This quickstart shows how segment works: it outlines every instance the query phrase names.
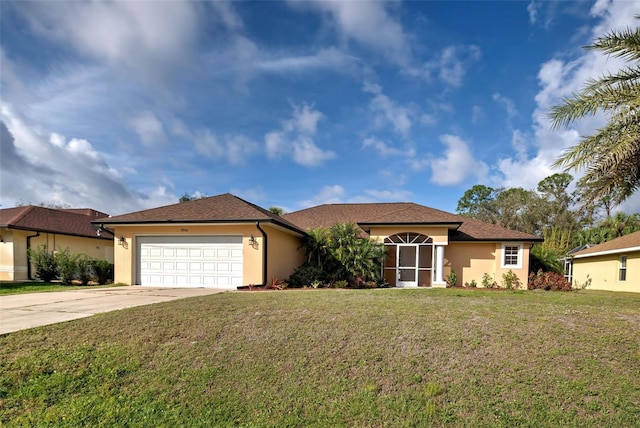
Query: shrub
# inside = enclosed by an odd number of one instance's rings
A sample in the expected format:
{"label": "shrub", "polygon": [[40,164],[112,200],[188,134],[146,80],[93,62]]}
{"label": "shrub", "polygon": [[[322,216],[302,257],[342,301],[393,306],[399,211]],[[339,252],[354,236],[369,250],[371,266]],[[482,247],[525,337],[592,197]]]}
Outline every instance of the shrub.
{"label": "shrub", "polygon": [[111,282],[114,280],[113,275],[113,266],[108,260],[102,259],[91,259],[91,268],[95,278],[99,285],[103,285],[108,283],[110,280]]}
{"label": "shrub", "polygon": [[531,273],[529,276],[528,289],[539,289],[551,291],[571,291],[571,283],[561,274],[554,272],[544,272],[539,269],[537,273]]}
{"label": "shrub", "polygon": [[77,277],[80,281],[83,286],[87,286],[89,282],[93,276],[92,263],[92,259],[85,254],[80,254],[76,256],[76,273]]}
{"label": "shrub", "polygon": [[67,247],[67,249],[57,251],[55,255],[55,261],[58,267],[59,277],[62,283],[67,285],[71,284],[73,279],[75,279],[76,275],[77,268],[76,261],[78,257],[77,255],[71,255]]}
{"label": "shrub", "polygon": [[30,248],[28,251],[28,255],[35,268],[35,276],[45,282],[51,282],[58,274],[58,270],[55,258],[53,254],[48,252],[46,245],[39,245],[36,249]]}
{"label": "shrub", "polygon": [[502,284],[505,288],[510,289],[517,289],[521,287],[522,283],[518,276],[511,270],[502,274]]}
{"label": "shrub", "polygon": [[583,290],[590,286],[592,282],[592,279],[588,274],[584,283],[580,283],[579,281],[575,280],[574,279],[574,284],[572,288],[574,290]]}
{"label": "shrub", "polygon": [[487,273],[483,273],[482,285],[486,288],[496,288],[499,286],[498,285],[493,276]]}
{"label": "shrub", "polygon": [[335,282],[334,285],[337,288],[347,288],[349,284],[348,281],[344,280],[339,280]]}
{"label": "shrub", "polygon": [[471,282],[465,282],[465,287],[477,288],[477,284],[476,280],[471,280]]}
{"label": "shrub", "polygon": [[457,281],[457,276],[454,270],[452,269],[450,273],[445,279],[445,280],[450,287],[452,287],[456,285]]}
{"label": "shrub", "polygon": [[300,288],[301,287],[311,285],[315,281],[319,281],[323,283],[327,281],[327,275],[323,269],[319,267],[307,262],[296,269],[289,278],[287,282],[292,287]]}

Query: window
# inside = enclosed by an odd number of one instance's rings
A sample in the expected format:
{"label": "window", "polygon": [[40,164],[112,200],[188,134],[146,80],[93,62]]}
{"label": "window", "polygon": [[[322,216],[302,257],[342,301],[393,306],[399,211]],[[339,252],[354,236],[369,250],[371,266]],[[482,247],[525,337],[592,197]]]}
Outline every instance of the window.
{"label": "window", "polygon": [[627,260],[627,256],[625,255],[619,257],[619,281],[626,281]]}
{"label": "window", "polygon": [[522,244],[502,244],[502,268],[522,268]]}

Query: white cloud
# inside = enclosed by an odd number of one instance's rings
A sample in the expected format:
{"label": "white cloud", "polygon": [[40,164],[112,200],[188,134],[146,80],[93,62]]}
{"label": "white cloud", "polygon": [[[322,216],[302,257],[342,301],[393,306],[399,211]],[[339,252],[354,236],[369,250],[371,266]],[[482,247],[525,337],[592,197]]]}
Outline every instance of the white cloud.
{"label": "white cloud", "polygon": [[415,156],[415,149],[405,150],[401,150],[391,146],[383,141],[372,136],[363,140],[362,145],[363,148],[371,148],[375,150],[381,157],[400,156],[404,156],[411,157]]}
{"label": "white cloud", "polygon": [[142,111],[132,118],[130,119],[129,124],[136,133],[143,144],[147,146],[153,145],[157,143],[162,143],[166,141],[166,137],[164,127],[162,123],[155,114],[149,111]]}
{"label": "white cloud", "polygon": [[425,113],[420,116],[420,123],[425,126],[433,126],[437,124],[437,119],[434,115]]}
{"label": "white cloud", "polygon": [[115,71],[123,67],[138,72],[145,78],[154,78],[177,65],[188,63],[187,59],[191,53],[199,26],[199,4],[192,2],[157,2],[151,8],[147,2],[123,1],[111,1],[107,2],[42,2],[35,7],[31,4],[20,4],[19,9],[34,31],[49,39],[75,48],[78,52],[111,65]]}
{"label": "white cloud", "polygon": [[492,95],[492,99],[503,106],[506,112],[507,116],[507,120],[509,121],[519,114],[513,100],[496,92]]}
{"label": "white cloud", "polygon": [[370,103],[370,109],[375,115],[376,123],[381,126],[387,123],[391,124],[395,132],[406,138],[410,133],[412,125],[412,119],[413,113],[410,107],[401,106],[383,93],[382,87],[376,84],[365,83],[363,87],[363,91],[375,95]]}
{"label": "white cloud", "polygon": [[294,161],[301,165],[311,167],[318,166],[336,156],[335,152],[328,150],[323,150],[315,144],[314,137],[317,132],[318,124],[324,117],[321,112],[306,104],[300,106],[293,105],[293,113],[292,118],[282,122],[282,128],[279,130],[273,130],[266,133],[264,137],[265,147],[268,157],[272,159],[276,159],[287,155],[291,155]]}
{"label": "white cloud", "polygon": [[261,51],[255,61],[255,67],[260,70],[275,73],[297,73],[327,69],[343,72],[346,71],[355,71],[358,67],[359,60],[352,56],[346,54],[337,49],[333,48],[321,49],[313,54],[305,55],[293,55],[271,54]]}
{"label": "white cloud", "polygon": [[[551,108],[561,102],[563,98],[568,97],[581,90],[589,79],[596,79],[607,73],[617,71],[626,64],[621,59],[606,56],[591,50],[584,50],[573,60],[554,58],[541,65],[538,75],[540,89],[535,98],[536,107],[533,113],[533,130],[531,137],[525,137],[526,133],[514,131],[512,142],[516,151],[515,157],[504,157],[497,162],[497,169],[503,176],[494,178],[497,185],[510,187],[519,186],[526,188],[534,188],[540,180],[558,171],[550,167],[565,149],[578,143],[581,135],[590,135],[607,121],[602,115],[590,116],[571,124],[568,128],[552,129],[550,120],[547,116]],[[601,19],[593,29],[591,38],[600,37],[613,29],[620,30],[638,23],[632,18],[637,11],[638,2],[612,1],[597,1],[591,11],[592,16]],[[582,171],[569,171],[576,177],[582,176]],[[528,158],[529,147],[535,149],[535,154]]]}
{"label": "white cloud", "polygon": [[342,203],[345,195],[345,190],[342,186],[338,185],[332,185],[323,187],[320,192],[310,199],[299,202],[299,205],[304,208],[325,204],[329,204]]}
{"label": "white cloud", "polygon": [[468,146],[460,137],[452,135],[444,135],[440,137],[441,142],[447,146],[444,157],[432,160],[430,164],[432,171],[431,181],[440,185],[453,185],[461,183],[466,177],[475,177],[481,182],[485,180],[488,172],[488,167],[484,162],[474,159]]}
{"label": "white cloud", "polygon": [[303,134],[312,135],[316,134],[318,122],[325,116],[320,112],[313,109],[313,107],[304,103],[302,107],[294,105],[293,118],[285,123],[285,129],[288,131],[296,131]]}
{"label": "white cloud", "polygon": [[463,83],[464,78],[470,66],[480,60],[482,56],[481,49],[475,45],[470,45],[466,46],[449,46],[445,48],[435,60],[427,62],[423,66],[423,75],[427,78],[431,78],[435,75],[441,81],[453,87],[460,87]]}
{"label": "white cloud", "polygon": [[364,192],[377,200],[384,201],[401,202],[411,200],[412,192],[405,190],[400,189],[388,190],[379,190],[369,189]]}
{"label": "white cloud", "polygon": [[532,1],[527,5],[527,9],[529,16],[529,21],[532,25],[536,23],[537,19],[539,5],[536,1]]}
{"label": "white cloud", "polygon": [[259,144],[244,135],[238,134],[226,134],[220,138],[212,131],[206,128],[196,130],[195,133],[188,132],[193,135],[194,149],[199,153],[211,159],[223,159],[234,165],[243,164],[259,149]]}
{"label": "white cloud", "polygon": [[2,206],[11,206],[17,202],[28,204],[51,203],[67,204],[76,207],[91,207],[110,214],[117,214],[176,202],[177,196],[168,193],[162,188],[151,189],[146,195],[128,187],[121,172],[107,163],[106,155],[96,150],[89,141],[79,138],[68,139],[59,134],[40,131],[26,121],[9,106],[5,104],[1,107],[0,140],[0,177]]}
{"label": "white cloud", "polygon": [[485,115],[484,111],[482,107],[478,105],[474,105],[472,108],[471,116],[471,120],[473,124],[478,124],[483,120]]}
{"label": "white cloud", "polygon": [[318,10],[325,13],[329,18],[338,35],[346,42],[353,41],[373,51],[381,53],[392,64],[404,67],[410,65],[411,51],[409,41],[399,20],[392,16],[390,12],[391,3],[373,1],[369,2],[347,1],[325,1],[313,0],[302,2],[292,1],[288,2],[293,8]]}
{"label": "white cloud", "polygon": [[298,164],[311,167],[320,165],[326,161],[334,158],[336,154],[332,151],[324,151],[317,147],[311,138],[307,136],[299,136],[293,143],[293,158]]}

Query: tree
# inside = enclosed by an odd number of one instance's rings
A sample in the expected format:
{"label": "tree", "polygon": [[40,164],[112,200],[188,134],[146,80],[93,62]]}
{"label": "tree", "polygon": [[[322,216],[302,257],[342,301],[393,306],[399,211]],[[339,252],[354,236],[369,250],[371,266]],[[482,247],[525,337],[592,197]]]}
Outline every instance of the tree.
{"label": "tree", "polygon": [[552,108],[549,116],[555,128],[568,125],[577,120],[600,112],[608,116],[608,123],[596,131],[593,135],[582,137],[579,143],[565,151],[556,161],[554,166],[565,166],[565,171],[586,168],[586,174],[578,181],[578,186],[589,189],[581,203],[586,206],[592,205],[605,196],[615,196],[614,202],[619,203],[633,194],[640,186],[640,27],[633,29],[628,28],[623,31],[612,31],[585,48],[630,61],[630,65],[614,74],[608,74],[596,79],[589,80],[583,90],[564,99],[562,103]]}
{"label": "tree", "polygon": [[278,216],[282,216],[284,213],[284,212],[283,208],[275,206],[271,206],[268,210],[272,213]]}
{"label": "tree", "polygon": [[208,196],[205,194],[201,193],[197,191],[192,195],[186,192],[179,198],[179,202],[181,203],[190,201],[195,200],[206,198]]}
{"label": "tree", "polygon": [[471,189],[467,190],[457,204],[456,212],[461,215],[483,221],[493,223],[496,221],[496,214],[494,210],[494,204],[497,195],[502,191],[483,185],[474,185]]}

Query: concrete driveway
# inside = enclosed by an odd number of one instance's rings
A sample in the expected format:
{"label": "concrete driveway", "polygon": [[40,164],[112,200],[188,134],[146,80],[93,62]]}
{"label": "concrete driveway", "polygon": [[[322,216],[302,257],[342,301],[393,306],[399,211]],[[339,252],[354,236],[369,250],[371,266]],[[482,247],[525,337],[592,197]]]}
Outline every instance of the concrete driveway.
{"label": "concrete driveway", "polygon": [[0,296],[0,335],[20,330],[82,318],[91,316],[98,313],[174,300],[188,297],[214,294],[229,290],[197,288],[162,288],[134,286],[53,292],[48,292]]}

